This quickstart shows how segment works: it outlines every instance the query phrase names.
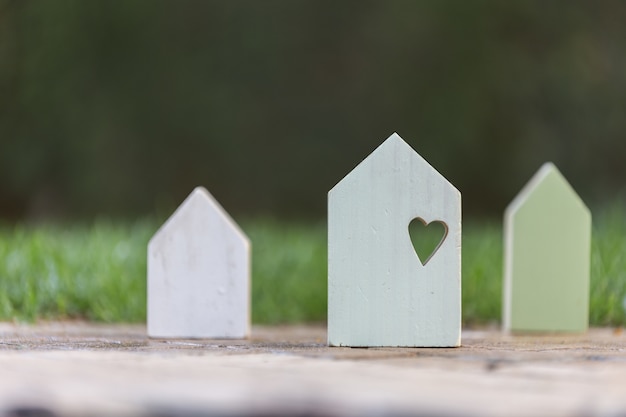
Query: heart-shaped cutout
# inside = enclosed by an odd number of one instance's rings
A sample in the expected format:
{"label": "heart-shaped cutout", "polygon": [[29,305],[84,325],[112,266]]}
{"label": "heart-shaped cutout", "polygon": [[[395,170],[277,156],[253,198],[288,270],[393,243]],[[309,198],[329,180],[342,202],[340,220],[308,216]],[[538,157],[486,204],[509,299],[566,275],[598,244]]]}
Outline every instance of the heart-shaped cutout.
{"label": "heart-shaped cutout", "polygon": [[427,224],[422,218],[419,217],[412,219],[408,226],[410,239],[413,245],[415,251],[422,264],[426,265],[446,239],[448,232],[447,225],[442,221],[433,221]]}

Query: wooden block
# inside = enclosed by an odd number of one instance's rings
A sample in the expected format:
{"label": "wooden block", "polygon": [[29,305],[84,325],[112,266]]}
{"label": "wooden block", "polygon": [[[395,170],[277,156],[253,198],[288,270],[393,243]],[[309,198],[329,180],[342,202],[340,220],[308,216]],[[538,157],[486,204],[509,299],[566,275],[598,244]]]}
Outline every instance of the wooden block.
{"label": "wooden block", "polygon": [[148,285],[147,327],[149,337],[178,338],[244,338],[249,334],[250,324],[250,244],[247,237],[206,189],[197,187],[149,241],[147,263]]}
{"label": "wooden block", "polygon": [[591,215],[589,210],[566,180],[552,163],[545,163],[506,209],[504,224],[504,255],[505,275],[503,293],[503,324],[506,331],[584,332],[588,326],[588,318],[591,230]]}
{"label": "wooden block", "polygon": [[[332,346],[356,346],[452,347],[460,345],[461,323],[461,194],[451,184],[419,155],[398,135],[394,133],[329,192],[328,197],[328,343]],[[421,258],[415,252],[409,233],[409,225],[414,219],[423,224],[441,222],[441,242],[430,258],[427,253]]]}

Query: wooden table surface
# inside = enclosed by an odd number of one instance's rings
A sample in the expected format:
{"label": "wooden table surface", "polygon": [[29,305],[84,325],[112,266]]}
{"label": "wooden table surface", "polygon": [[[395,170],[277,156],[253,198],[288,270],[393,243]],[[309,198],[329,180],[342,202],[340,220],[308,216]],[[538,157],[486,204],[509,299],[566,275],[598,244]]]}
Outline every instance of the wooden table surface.
{"label": "wooden table surface", "polygon": [[626,333],[618,329],[593,329],[582,335],[507,335],[497,330],[463,330],[462,347],[425,349],[387,348],[352,349],[326,347],[326,326],[255,327],[249,340],[172,340],[148,339],[143,325],[102,325],[79,322],[26,325],[0,323],[0,416],[182,416],[373,416],[532,416],[626,416]]}

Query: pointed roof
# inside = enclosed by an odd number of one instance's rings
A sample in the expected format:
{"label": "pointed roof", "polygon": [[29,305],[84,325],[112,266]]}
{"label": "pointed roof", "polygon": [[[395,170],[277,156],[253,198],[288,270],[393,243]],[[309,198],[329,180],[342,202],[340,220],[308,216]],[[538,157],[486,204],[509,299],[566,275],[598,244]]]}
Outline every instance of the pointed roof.
{"label": "pointed roof", "polygon": [[[571,203],[572,207],[576,207],[581,210],[591,215],[588,208],[580,197],[554,164],[551,162],[546,162],[541,167],[516,196],[507,207],[505,213],[506,216],[511,216],[515,214],[533,199],[542,198],[542,204],[551,205],[554,200],[560,206]],[[542,197],[545,192],[547,198]],[[540,198],[538,194],[543,194]]]}
{"label": "pointed roof", "polygon": [[[174,212],[158,230],[149,241],[149,246],[161,239],[167,230],[174,229],[181,220],[180,219],[197,210],[211,212],[215,214],[222,222],[231,226],[235,236],[243,241],[246,246],[250,245],[249,239],[236,223],[207,189],[201,186],[197,186],[178,207]],[[226,229],[231,231],[231,228]]]}
{"label": "pointed roof", "polygon": [[[391,178],[398,177],[393,175],[398,173],[402,176],[406,175],[406,171],[411,174],[418,172],[423,181],[425,176],[442,180],[450,187],[460,194],[458,190],[440,173],[420,155],[406,142],[395,132],[390,136],[372,152],[348,174],[331,189],[329,193],[332,193],[344,187],[349,177],[355,177],[361,175],[371,175],[375,173],[386,178]],[[390,171],[388,167],[392,167]]]}

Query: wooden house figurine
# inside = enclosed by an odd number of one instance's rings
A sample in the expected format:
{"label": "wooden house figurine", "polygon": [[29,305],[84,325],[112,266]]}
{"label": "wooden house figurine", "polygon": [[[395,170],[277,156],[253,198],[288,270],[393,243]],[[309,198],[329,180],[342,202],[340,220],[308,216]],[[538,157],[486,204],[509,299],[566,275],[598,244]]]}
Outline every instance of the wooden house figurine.
{"label": "wooden house figurine", "polygon": [[150,240],[148,247],[147,272],[147,327],[149,337],[178,338],[245,338],[250,332],[250,241],[219,204],[205,188],[197,187],[193,191]]}
{"label": "wooden house figurine", "polygon": [[[458,190],[453,186],[405,142],[399,135],[394,133],[333,188],[328,195],[328,343],[332,346],[366,347],[370,346],[449,347],[459,346],[461,333],[461,196]],[[433,253],[419,256],[414,249],[409,232],[409,224],[416,219],[425,226],[435,221],[443,225],[441,240]]]}
{"label": "wooden house figurine", "polygon": [[591,216],[590,211],[553,163],[545,163],[505,210],[504,226],[504,247],[503,325],[505,330],[516,332],[584,332],[588,326],[591,230]]}

